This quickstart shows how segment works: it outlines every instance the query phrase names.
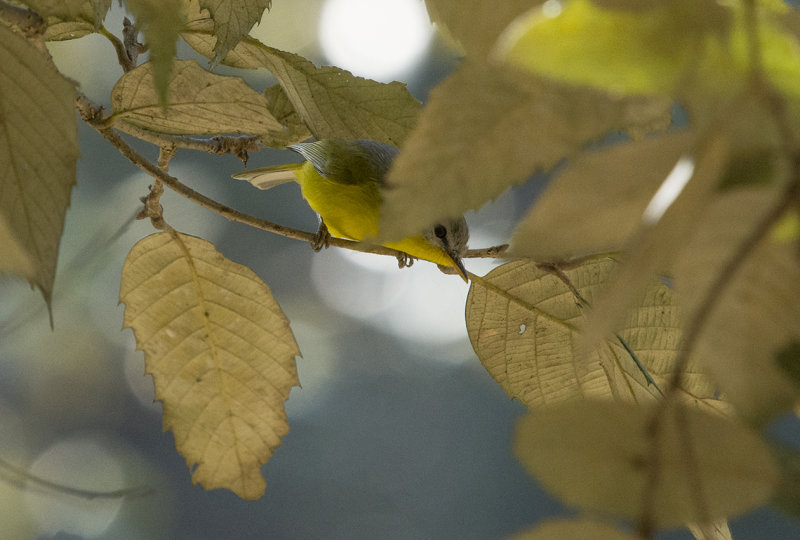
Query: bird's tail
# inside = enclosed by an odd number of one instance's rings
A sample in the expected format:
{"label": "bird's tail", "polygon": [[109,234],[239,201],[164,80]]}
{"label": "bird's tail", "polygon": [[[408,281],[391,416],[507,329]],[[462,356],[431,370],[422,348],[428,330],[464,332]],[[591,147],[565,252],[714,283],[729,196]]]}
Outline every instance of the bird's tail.
{"label": "bird's tail", "polygon": [[233,175],[233,178],[247,181],[259,189],[266,190],[284,183],[297,180],[296,171],[302,167],[303,163],[299,162],[265,167],[241,172]]}

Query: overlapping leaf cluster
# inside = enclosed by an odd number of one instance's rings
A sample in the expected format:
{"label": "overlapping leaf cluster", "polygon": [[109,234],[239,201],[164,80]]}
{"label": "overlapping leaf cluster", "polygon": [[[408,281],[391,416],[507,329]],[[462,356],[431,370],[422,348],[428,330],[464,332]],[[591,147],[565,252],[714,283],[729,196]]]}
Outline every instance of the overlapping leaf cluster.
{"label": "overlapping leaf cluster", "polygon": [[[255,274],[218,254],[210,244],[167,228],[165,232],[146,238],[133,248],[122,273],[121,301],[126,304],[126,325],[132,327],[164,408],[164,426],[175,433],[176,446],[193,472],[193,479],[207,489],[226,488],[249,500],[260,497],[266,486],[259,470],[289,429],[283,405],[297,379],[295,360],[299,352],[288,324],[266,285]],[[271,2],[264,1],[131,0],[125,3],[143,34],[149,60],[123,74],[110,95],[112,111],[103,121],[109,129],[155,137],[245,134],[258,137],[264,146],[280,147],[309,138],[367,138],[399,145],[411,130],[420,105],[401,83],[383,84],[357,77],[336,67],[318,67],[300,56],[271,48],[246,36]],[[102,25],[110,1],[38,2],[24,2],[39,18],[40,33],[17,20],[0,25],[0,43],[6,60],[0,68],[0,242],[0,271],[28,279],[50,300],[60,237],[75,175],[77,151],[73,84],[60,75],[41,49],[42,40],[76,39],[92,32],[111,34]],[[194,61],[175,60],[176,40],[182,39],[214,62],[250,69],[267,68],[279,82],[261,94],[248,87],[241,78],[214,74]],[[118,41],[117,52],[131,59],[140,53],[138,44]]]}
{"label": "overlapping leaf cluster", "polygon": [[[469,335],[480,361],[508,394],[532,409],[516,430],[515,449],[525,467],[562,500],[580,507],[637,520],[641,530],[691,523],[693,533],[726,536],[725,518],[768,502],[785,472],[774,463],[762,433],[768,421],[790,410],[800,396],[800,327],[797,199],[800,191],[800,17],[781,2],[692,0],[426,1],[431,16],[467,54],[422,110],[402,83],[381,84],[272,48],[246,35],[271,2],[210,0],[127,0],[150,53],[149,61],[124,73],[112,91],[106,129],[165,136],[243,134],[257,136],[264,146],[280,147],[308,138],[367,138],[403,147],[388,179],[379,232],[384,240],[405,237],[436,221],[475,209],[538,172],[559,169],[551,184],[514,231],[509,254],[517,259],[473,280],[465,314]],[[288,429],[282,404],[297,381],[294,360],[299,352],[281,310],[260,278],[224,257],[204,241],[169,230],[142,240],[131,252],[124,271],[121,298],[164,406],[164,421],[197,481],[207,488],[225,487],[248,499],[259,497],[265,485],[258,471]],[[44,32],[32,37],[13,24],[0,24],[0,46],[8,59],[0,68],[0,271],[26,278],[50,298],[57,252],[77,159],[72,87],[41,52],[41,39],[75,39],[102,28],[109,0],[32,1],[22,2],[42,16]],[[196,62],[174,59],[179,38],[215,64],[271,71],[278,83],[259,94],[237,77],[215,75]],[[577,534],[614,538],[626,536],[600,523],[550,523],[524,537],[570,538]],[[666,178],[681,188],[662,201]]]}
{"label": "overlapping leaf cluster", "polygon": [[[382,231],[387,236],[402,236],[421,223],[477,208],[512,185],[567,160],[513,233],[509,255],[527,259],[506,264],[473,282],[467,306],[467,327],[477,355],[503,389],[530,408],[533,415],[518,425],[515,448],[524,465],[562,499],[582,507],[637,520],[642,535],[656,527],[690,523],[697,535],[713,522],[766,502],[776,487],[779,473],[758,430],[797,403],[800,387],[785,366],[796,366],[800,319],[794,299],[800,291],[795,200],[800,180],[800,55],[794,12],[778,2],[627,2],[579,0],[541,3],[522,14],[510,4],[509,21],[487,49],[485,33],[470,32],[464,12],[445,0],[433,0],[431,9],[469,53],[460,69],[434,91],[391,174]],[[432,185],[435,198],[411,204],[412,194]],[[681,184],[665,201],[664,183]],[[731,463],[714,461],[724,453]]]}

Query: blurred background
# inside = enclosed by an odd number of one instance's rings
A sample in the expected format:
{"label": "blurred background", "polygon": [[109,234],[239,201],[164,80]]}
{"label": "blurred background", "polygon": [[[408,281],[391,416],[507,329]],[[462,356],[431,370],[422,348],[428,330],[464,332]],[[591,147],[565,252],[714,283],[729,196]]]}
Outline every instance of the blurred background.
{"label": "blurred background", "polygon": [[[151,181],[92,130],[80,124],[81,160],[61,249],[53,303],[55,330],[51,332],[41,295],[22,282],[4,279],[0,287],[0,538],[214,539],[219,538],[326,539],[503,538],[548,516],[572,514],[546,495],[515,461],[510,448],[511,428],[525,408],[510,400],[486,372],[471,349],[464,324],[465,284],[423,261],[401,271],[394,259],[331,249],[314,254],[308,245],[230,222],[167,191],[162,201],[167,221],[179,231],[208,239],[228,258],[252,268],[268,284],[290,321],[303,356],[298,363],[302,388],[293,388],[287,407],[291,430],[264,469],[268,487],[260,501],[242,501],[228,491],[206,492],[191,483],[189,469],[175,450],[172,434],[161,430],[160,404],[153,402],[153,386],[130,330],[121,330],[123,307],[118,305],[120,273],[126,254],[138,239],[155,232],[147,221],[132,220]],[[459,51],[430,23],[423,3],[417,0],[277,0],[252,34],[271,46],[298,53],[319,64],[333,64],[370,79],[404,81],[420,101],[459,63]],[[315,231],[318,222],[293,183],[263,193],[229,177],[244,167],[236,158],[180,150],[169,171],[196,190],[236,209],[294,227]],[[99,35],[49,45],[57,64],[93,101],[107,105],[111,88],[121,74],[112,46]],[[546,177],[536,177],[468,216],[472,248],[505,243],[515,222],[545,185]],[[800,538],[800,524],[764,509],[733,523],[735,538]],[[76,488],[107,491],[145,486],[149,493],[140,497],[89,499],[26,480],[24,473]],[[266,70],[244,72],[220,66],[216,73],[242,76],[259,91],[276,82]],[[250,156],[250,168],[298,159],[289,151],[265,150]],[[120,36],[124,13],[115,1],[105,27]],[[483,275],[496,263],[469,259],[467,269]],[[133,141],[136,148],[155,162],[158,153],[151,146]],[[178,56],[208,63],[181,43]],[[692,538],[677,531],[662,538]]]}

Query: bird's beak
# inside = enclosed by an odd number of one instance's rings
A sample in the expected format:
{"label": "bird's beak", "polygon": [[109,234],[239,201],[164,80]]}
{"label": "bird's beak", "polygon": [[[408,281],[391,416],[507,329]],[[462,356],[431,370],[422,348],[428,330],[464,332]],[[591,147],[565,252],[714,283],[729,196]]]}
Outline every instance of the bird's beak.
{"label": "bird's beak", "polygon": [[448,254],[454,263],[454,267],[459,275],[461,276],[465,283],[469,283],[469,280],[467,272],[462,262],[460,256],[452,254]]}

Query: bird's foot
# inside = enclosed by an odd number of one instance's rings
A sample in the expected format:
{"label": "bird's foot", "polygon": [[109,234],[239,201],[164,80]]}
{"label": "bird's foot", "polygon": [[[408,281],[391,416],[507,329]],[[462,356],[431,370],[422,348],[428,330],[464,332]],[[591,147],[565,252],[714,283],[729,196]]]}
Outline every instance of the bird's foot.
{"label": "bird's foot", "polygon": [[320,224],[317,232],[314,237],[310,242],[312,249],[316,252],[320,251],[321,249],[329,247],[331,235],[324,221],[320,221]]}
{"label": "bird's foot", "polygon": [[415,258],[405,253],[401,253],[397,255],[398,267],[402,269],[403,268],[412,266],[416,260]]}

